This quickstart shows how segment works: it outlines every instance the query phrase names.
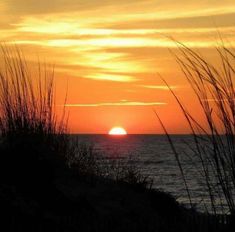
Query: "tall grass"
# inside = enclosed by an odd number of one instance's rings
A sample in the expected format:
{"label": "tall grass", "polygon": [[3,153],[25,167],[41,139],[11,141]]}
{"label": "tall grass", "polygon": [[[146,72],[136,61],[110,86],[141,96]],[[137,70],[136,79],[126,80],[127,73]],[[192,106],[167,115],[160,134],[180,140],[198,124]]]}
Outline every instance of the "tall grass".
{"label": "tall grass", "polygon": [[36,75],[32,76],[25,60],[19,49],[8,49],[2,46],[2,53],[4,61],[4,70],[1,70],[0,75],[0,95],[1,113],[0,122],[1,136],[5,137],[20,133],[27,134],[27,133],[34,134],[53,134],[64,133],[66,126],[64,122],[64,117],[58,124],[54,109],[54,87],[53,83],[54,79],[54,72],[53,68],[49,71],[45,69],[43,73],[40,63],[38,66],[38,72]]}
{"label": "tall grass", "polygon": [[140,169],[137,165],[136,163],[136,159],[131,155],[123,157],[112,157],[110,160],[109,158],[106,164],[106,175],[110,178],[118,182],[124,183],[128,183],[134,187],[141,189],[152,189],[153,181],[153,180],[150,176],[142,174]]}
{"label": "tall grass", "polygon": [[[219,212],[235,214],[235,91],[234,87],[235,69],[235,52],[230,48],[225,47],[222,43],[221,47],[216,48],[219,60],[219,65],[210,63],[207,59],[197,52],[178,42],[179,48],[179,54],[175,55],[176,59],[196,96],[205,120],[205,122],[200,121],[190,113],[170,87],[169,88],[180,107],[189,126],[193,139],[193,144],[189,145],[193,155],[188,154],[195,169],[196,177],[205,189],[210,200],[211,211],[215,214]],[[185,168],[182,162],[181,156],[170,139],[172,146],[184,179],[187,180],[186,175]],[[190,193],[189,189],[190,183],[186,183],[186,188],[190,199]]]}
{"label": "tall grass", "polygon": [[63,115],[60,120],[56,117],[54,97],[55,90],[54,87],[54,73],[53,68],[47,69],[39,64],[36,74],[32,74],[25,60],[21,51],[17,48],[11,48],[1,47],[1,52],[3,60],[3,66],[0,71],[0,127],[1,173],[1,177],[7,178],[13,175],[12,179],[19,181],[19,179],[23,181],[32,178],[44,181],[54,174],[55,163],[62,166],[66,163],[66,157],[69,150],[69,145],[67,136],[65,135],[67,127],[66,121]]}

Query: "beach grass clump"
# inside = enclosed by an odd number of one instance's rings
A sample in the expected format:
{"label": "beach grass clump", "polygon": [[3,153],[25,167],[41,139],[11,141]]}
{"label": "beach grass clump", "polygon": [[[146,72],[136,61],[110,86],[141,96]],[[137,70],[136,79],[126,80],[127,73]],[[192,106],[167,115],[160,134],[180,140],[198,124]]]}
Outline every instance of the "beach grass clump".
{"label": "beach grass clump", "polygon": [[137,167],[132,165],[127,165],[123,167],[122,168],[120,173],[119,171],[119,177],[118,175],[117,181],[127,183],[135,187],[143,189],[152,189],[153,181],[148,175],[143,175]]}
{"label": "beach grass clump", "polygon": [[16,48],[12,49],[11,48],[1,47],[4,66],[0,69],[0,131],[1,167],[2,177],[6,178],[12,176],[14,180],[18,182],[36,178],[38,180],[45,177],[43,181],[50,179],[54,172],[54,164],[56,163],[62,166],[65,164],[67,152],[69,151],[68,140],[65,134],[66,130],[66,121],[64,117],[60,120],[58,120],[55,113],[53,68],[42,70],[41,65],[38,63],[38,72],[33,76],[20,50]]}
{"label": "beach grass clump", "polygon": [[104,164],[104,158],[102,155],[95,151],[94,146],[90,144],[85,143],[81,143],[80,141],[75,138],[71,138],[71,144],[72,144],[71,148],[73,149],[68,158],[68,165],[69,167],[72,171],[74,175],[80,178],[91,177],[97,177],[104,176],[104,170],[106,166]]}
{"label": "beach grass clump", "polygon": [[[233,49],[226,47],[223,43],[217,49],[218,59],[216,65],[216,56],[213,64],[196,51],[178,42],[179,47],[179,54],[175,55],[176,59],[196,96],[199,103],[200,108],[205,120],[202,122],[192,115],[170,87],[169,88],[179,105],[189,126],[193,139],[193,144],[188,144],[192,154],[186,154],[190,157],[190,161],[195,169],[195,177],[203,188],[210,200],[210,211],[215,214],[221,213],[235,215],[235,90],[234,86],[235,76],[235,53]],[[189,198],[190,198],[190,182],[185,181],[187,180],[185,168],[182,162],[182,156],[179,154],[165,128],[164,128],[174,152],[183,177]]]}
{"label": "beach grass clump", "polygon": [[76,137],[71,139],[72,146],[70,147],[74,149],[70,154],[72,155],[68,159],[68,166],[72,171],[75,177],[88,179],[94,181],[96,180],[92,177],[98,178],[97,177],[105,178],[113,181],[117,183],[125,183],[133,187],[136,187],[144,189],[151,189],[153,183],[152,179],[148,176],[142,174],[139,168],[135,165],[134,160],[132,156],[123,157],[119,156],[109,157],[104,153],[101,153],[96,150],[94,145],[80,142]]}
{"label": "beach grass clump", "polygon": [[153,181],[153,180],[150,176],[146,175],[143,174],[140,169],[136,164],[136,161],[132,155],[128,155],[130,156],[123,157],[119,156],[106,159],[105,165],[106,169],[106,176],[107,176],[112,179],[119,183],[126,183],[134,187],[141,189],[152,189]]}

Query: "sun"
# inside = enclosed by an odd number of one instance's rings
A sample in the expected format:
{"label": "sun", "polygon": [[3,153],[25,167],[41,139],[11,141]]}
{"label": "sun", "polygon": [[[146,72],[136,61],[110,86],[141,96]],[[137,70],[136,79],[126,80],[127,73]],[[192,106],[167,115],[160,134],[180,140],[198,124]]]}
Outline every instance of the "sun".
{"label": "sun", "polygon": [[126,135],[127,133],[125,129],[121,127],[113,127],[109,132],[108,134],[111,135]]}

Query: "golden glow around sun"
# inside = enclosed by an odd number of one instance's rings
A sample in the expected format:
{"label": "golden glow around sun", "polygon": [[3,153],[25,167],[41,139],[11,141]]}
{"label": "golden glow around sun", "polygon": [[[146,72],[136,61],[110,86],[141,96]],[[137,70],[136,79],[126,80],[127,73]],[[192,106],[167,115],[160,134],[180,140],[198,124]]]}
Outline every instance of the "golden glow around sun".
{"label": "golden glow around sun", "polygon": [[126,135],[127,133],[125,129],[121,127],[116,127],[112,128],[109,132],[109,135]]}

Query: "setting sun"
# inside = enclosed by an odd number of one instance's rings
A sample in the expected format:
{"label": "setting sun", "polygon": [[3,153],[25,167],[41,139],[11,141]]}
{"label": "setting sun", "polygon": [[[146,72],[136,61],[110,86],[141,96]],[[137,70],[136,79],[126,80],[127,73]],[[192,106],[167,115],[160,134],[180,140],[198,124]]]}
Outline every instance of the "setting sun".
{"label": "setting sun", "polygon": [[127,133],[125,129],[121,127],[116,127],[112,128],[109,132],[109,135],[126,135]]}

